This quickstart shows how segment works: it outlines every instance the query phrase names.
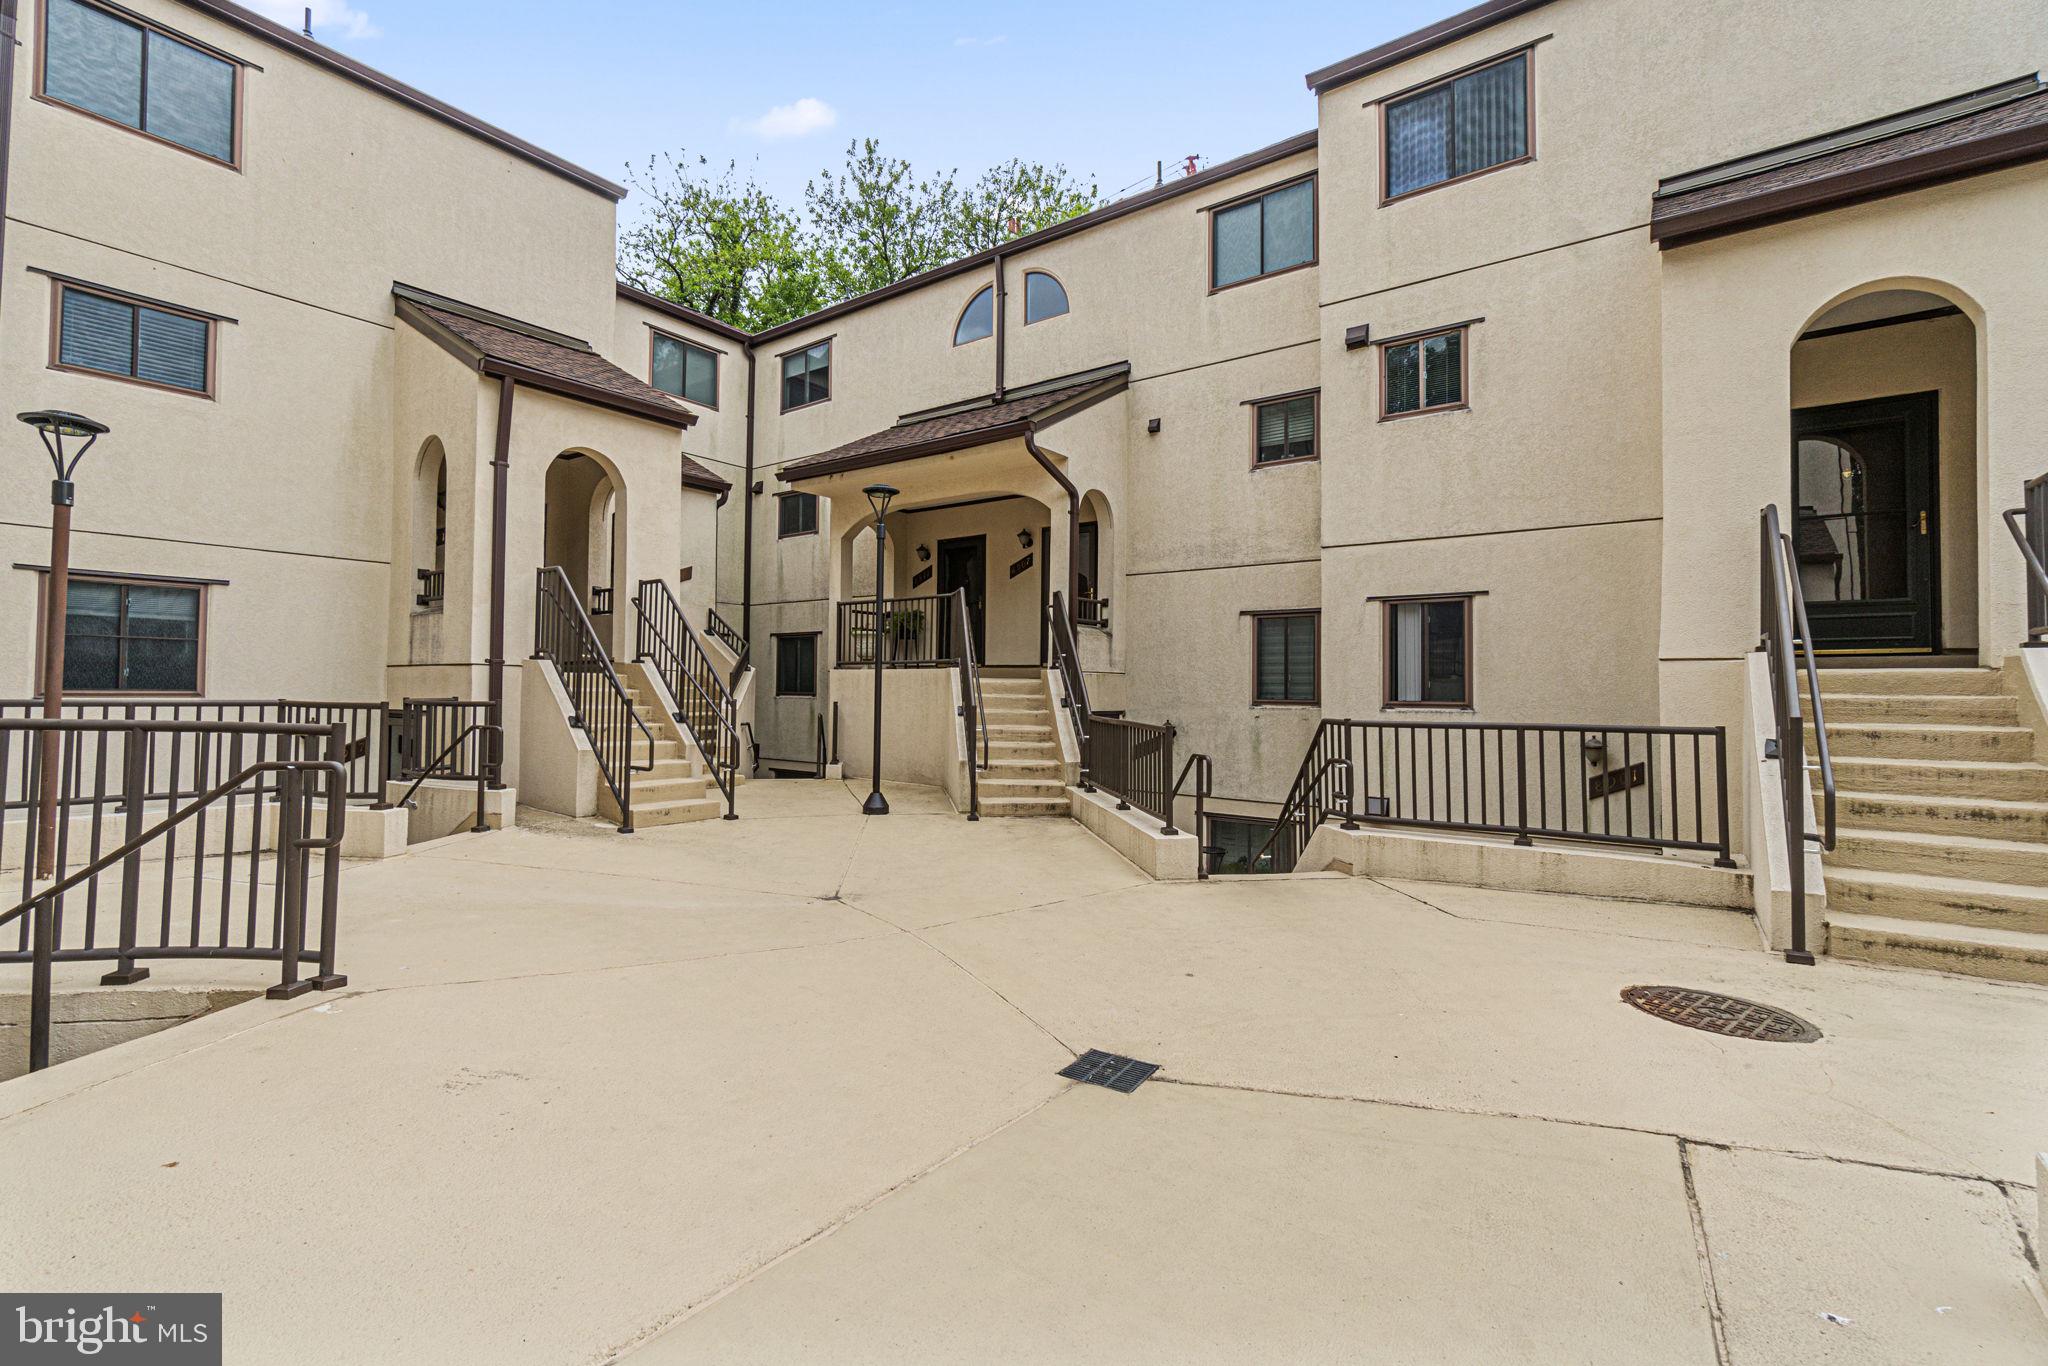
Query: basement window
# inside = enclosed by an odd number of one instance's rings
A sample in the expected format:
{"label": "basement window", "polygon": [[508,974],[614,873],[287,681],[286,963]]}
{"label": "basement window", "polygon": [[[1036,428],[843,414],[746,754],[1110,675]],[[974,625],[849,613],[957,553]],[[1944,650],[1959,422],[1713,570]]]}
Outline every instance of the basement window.
{"label": "basement window", "polygon": [[1210,815],[1205,843],[1213,851],[1210,871],[1214,873],[1235,874],[1273,871],[1273,853],[1267,852],[1254,868],[1253,858],[1265,848],[1274,831],[1274,823],[1266,820]]}

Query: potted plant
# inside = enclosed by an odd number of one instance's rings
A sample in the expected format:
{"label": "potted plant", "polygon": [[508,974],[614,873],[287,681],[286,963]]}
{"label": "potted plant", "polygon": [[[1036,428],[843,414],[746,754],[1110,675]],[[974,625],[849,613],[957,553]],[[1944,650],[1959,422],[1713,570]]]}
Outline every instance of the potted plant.
{"label": "potted plant", "polygon": [[888,638],[893,642],[895,655],[899,657],[912,651],[923,632],[925,619],[923,610],[916,608],[894,609],[885,617],[885,628]]}

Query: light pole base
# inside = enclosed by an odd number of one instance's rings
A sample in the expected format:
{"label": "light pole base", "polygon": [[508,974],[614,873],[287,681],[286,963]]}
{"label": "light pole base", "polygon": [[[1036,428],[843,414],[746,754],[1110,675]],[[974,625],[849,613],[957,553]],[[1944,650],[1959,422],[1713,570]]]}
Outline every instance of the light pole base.
{"label": "light pole base", "polygon": [[870,792],[863,804],[862,813],[869,816],[884,815],[889,814],[890,810],[889,803],[878,788]]}

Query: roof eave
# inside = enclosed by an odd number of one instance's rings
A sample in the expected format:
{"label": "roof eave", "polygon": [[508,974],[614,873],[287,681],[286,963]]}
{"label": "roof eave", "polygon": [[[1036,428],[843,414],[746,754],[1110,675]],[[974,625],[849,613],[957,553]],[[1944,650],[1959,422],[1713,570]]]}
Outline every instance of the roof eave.
{"label": "roof eave", "polygon": [[691,324],[724,338],[745,344],[751,344],[755,339],[755,335],[724,321],[639,288],[624,281],[617,281],[617,295],[683,322]]}
{"label": "roof eave", "polygon": [[1549,4],[1552,0],[1486,0],[1486,2],[1403,36],[1308,73],[1304,82],[1317,95],[1415,58],[1507,20]]}
{"label": "roof eave", "polygon": [[485,355],[478,366],[483,375],[512,379],[516,383],[587,403],[593,406],[651,420],[681,430],[694,425],[699,418],[694,412],[612,393],[567,377],[555,375],[495,356]]}
{"label": "roof eave", "polygon": [[792,476],[787,465],[778,470],[777,477],[783,483],[793,484],[883,465],[894,464],[1020,438],[1032,430],[1031,421],[1018,421],[991,428],[952,435],[913,445],[860,453],[803,467]]}
{"label": "roof eave", "polygon": [[1936,148],[1890,162],[1688,212],[1671,213],[1651,220],[1651,240],[1666,250],[2003,169],[2048,159],[2048,124],[2037,124],[1950,147]]}

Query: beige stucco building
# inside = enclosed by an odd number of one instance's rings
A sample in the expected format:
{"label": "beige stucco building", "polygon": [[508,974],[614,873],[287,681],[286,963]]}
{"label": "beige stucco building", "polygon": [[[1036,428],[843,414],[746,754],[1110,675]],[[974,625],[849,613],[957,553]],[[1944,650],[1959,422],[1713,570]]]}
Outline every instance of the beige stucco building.
{"label": "beige stucco building", "polygon": [[[963,697],[944,669],[900,686],[901,724],[947,735],[906,773],[1030,810],[1077,773],[1059,597],[1093,712],[1164,726],[1214,765],[1203,841],[1241,859],[1285,801],[1331,719],[1445,743],[1445,778],[1492,829],[1481,771],[1448,756],[1481,723],[1576,725],[1593,776],[1569,787],[1627,818],[1689,821],[1754,869],[1768,783],[1758,778],[1759,514],[1779,507],[1822,653],[2013,673],[2027,632],[2027,569],[2001,518],[2041,467],[2048,282],[2038,263],[2048,191],[2048,13],[2029,0],[1960,0],[1933,26],[1905,3],[1801,6],[1718,0],[1650,14],[1625,0],[1496,0],[1310,74],[1305,133],[754,336],[614,282],[617,187],[221,0],[24,0],[12,99],[0,362],[18,406],[83,411],[114,429],[81,470],[75,567],[102,581],[117,640],[79,689],[232,697],[504,697],[507,781],[539,795],[576,756],[532,729],[537,573],[552,564],[612,663],[648,656],[642,593],[677,604],[703,676],[650,663],[624,691],[713,718],[647,748],[731,731],[749,777],[864,768],[873,653],[944,663],[960,650],[945,596],[960,589],[976,664],[1015,704]],[[4,461],[12,571],[0,605],[15,640],[33,641],[48,522],[36,464]],[[1731,797],[1719,813],[1701,773],[1595,753],[1654,727],[1723,727]],[[877,630],[870,482],[894,485],[882,587],[898,600]],[[128,62],[178,70],[177,109],[127,99]],[[148,587],[175,640],[152,645],[128,614]],[[1361,755],[1356,803],[1404,801]],[[971,761],[957,708],[998,724]],[[12,686],[31,697],[38,661],[21,649]],[[1879,859],[1865,871],[1911,879],[1929,870]],[[1973,675],[1933,695],[1998,691]]]}

